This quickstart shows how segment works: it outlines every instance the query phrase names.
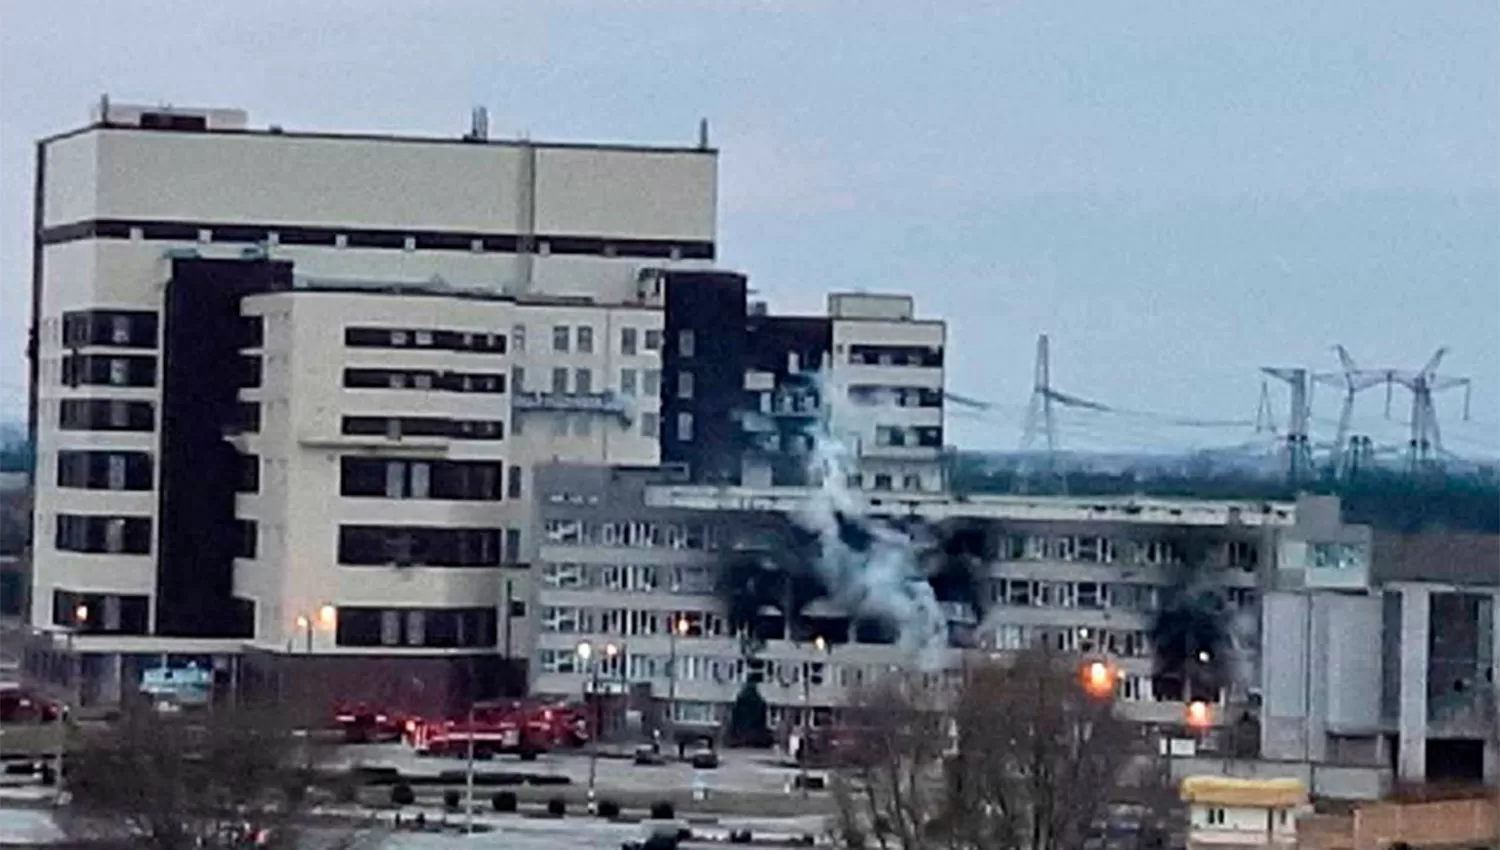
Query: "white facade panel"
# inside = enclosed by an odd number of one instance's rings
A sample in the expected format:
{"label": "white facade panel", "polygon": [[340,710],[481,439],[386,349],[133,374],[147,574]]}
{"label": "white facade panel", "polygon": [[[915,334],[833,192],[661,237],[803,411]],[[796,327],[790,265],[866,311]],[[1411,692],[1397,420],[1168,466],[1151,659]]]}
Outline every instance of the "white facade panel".
{"label": "white facade panel", "polygon": [[538,148],[536,160],[536,229],[537,233],[582,234],[628,238],[670,237],[679,239],[708,241],[714,239],[716,200],[716,157],[707,152],[643,152],[598,148]]}
{"label": "white facade panel", "polygon": [[44,218],[43,226],[47,227],[89,219],[96,216],[99,155],[97,134],[82,133],[46,144],[44,170],[45,184],[43,188]]}

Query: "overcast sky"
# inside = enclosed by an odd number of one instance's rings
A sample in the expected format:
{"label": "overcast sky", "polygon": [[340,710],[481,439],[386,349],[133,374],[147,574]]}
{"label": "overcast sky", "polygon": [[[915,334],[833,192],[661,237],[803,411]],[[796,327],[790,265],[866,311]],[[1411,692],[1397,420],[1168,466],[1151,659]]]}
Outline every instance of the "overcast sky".
{"label": "overcast sky", "polygon": [[[1315,2],[849,2],[385,0],[0,1],[0,410],[23,414],[33,140],[82,123],[94,99],[246,107],[257,126],[462,134],[472,105],[488,106],[493,136],[690,143],[703,116],[721,153],[721,264],[744,271],[779,310],[820,310],[824,291],[840,287],[913,292],[923,313],[950,320],[949,390],[1003,404],[986,423],[955,421],[951,435],[965,445],[1013,448],[1029,386],[1036,335],[1051,334],[1056,387],[1125,408],[1207,418],[1253,419],[1265,364],[1335,368],[1331,345],[1342,341],[1365,366],[1417,368],[1439,344],[1453,347],[1444,372],[1474,377],[1474,422],[1462,423],[1458,395],[1439,401],[1450,446],[1470,451],[1500,444],[1500,7],[1491,0],[1319,0]],[[1064,411],[1062,437],[1067,446],[1249,440],[1249,430],[1179,431],[1149,421]],[[1382,420],[1383,393],[1362,399],[1359,419],[1383,441],[1401,437],[1401,424]],[[1319,422],[1337,416],[1334,391],[1319,398]],[[1278,416],[1285,416],[1285,393],[1272,386]]]}

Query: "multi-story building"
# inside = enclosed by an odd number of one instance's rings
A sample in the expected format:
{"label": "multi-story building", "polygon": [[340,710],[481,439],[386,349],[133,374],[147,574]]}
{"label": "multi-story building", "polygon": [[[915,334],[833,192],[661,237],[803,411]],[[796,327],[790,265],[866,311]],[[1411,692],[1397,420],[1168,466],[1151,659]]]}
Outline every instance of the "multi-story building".
{"label": "multi-story building", "polygon": [[530,466],[538,459],[620,463],[657,463],[663,310],[642,293],[641,269],[707,270],[715,254],[716,152],[708,148],[496,142],[481,137],[407,138],[251,129],[235,110],[155,110],[102,103],[90,125],[38,143],[32,353],[32,424],[37,448],[33,624],[52,636],[75,631],[90,696],[108,698],[165,655],[210,663],[251,649],[283,661],[379,657],[337,666],[345,677],[442,696],[471,680],[523,679],[506,657],[531,654],[526,622]]}
{"label": "multi-story building", "polygon": [[[909,297],[835,295],[827,317],[778,317],[749,302],[745,277],[715,269],[716,152],[705,143],[681,148],[490,141],[478,130],[460,138],[411,138],[251,129],[239,110],[149,109],[102,102],[90,125],[40,141],[37,154],[31,420],[36,443],[35,584],[30,613],[42,659],[68,645],[81,655],[85,699],[113,700],[153,665],[192,662],[282,688],[304,682],[391,703],[443,704],[522,687],[533,645],[534,469],[538,463],[681,464],[690,480],[728,484],[802,476],[807,439],[804,425],[827,406],[860,447],[867,488],[939,490],[943,323],[916,319]],[[785,439],[766,441],[766,421]]]}
{"label": "multi-story building", "polygon": [[[959,525],[976,532],[983,617],[976,628],[961,599],[942,599],[955,641],[928,661],[935,683],[960,671],[967,653],[1015,650],[1036,643],[1111,661],[1124,714],[1143,723],[1181,726],[1188,697],[1214,701],[1220,748],[1229,750],[1234,727],[1258,698],[1261,660],[1259,596],[1277,584],[1282,541],[1308,538],[1304,517],[1326,517],[1326,500],[1282,504],[1090,497],[953,497],[944,493],[863,492],[864,511],[889,522],[924,525],[940,534]],[[538,693],[577,694],[589,680],[576,655],[578,644],[617,645],[619,653],[600,673],[618,689],[644,686],[679,723],[721,720],[748,675],[757,674],[775,723],[802,723],[806,707],[821,718],[845,699],[852,686],[911,658],[889,631],[859,620],[824,598],[791,615],[768,609],[756,630],[764,640],[751,663],[726,614],[721,577],[727,560],[739,549],[769,539],[794,539],[797,518],[816,490],[806,487],[715,487],[690,483],[680,471],[560,465],[538,471],[535,490],[539,500],[538,629],[533,687]],[[1224,601],[1219,690],[1209,693],[1160,666],[1150,633],[1162,597],[1186,582],[1185,575]]]}
{"label": "multi-story building", "polygon": [[1278,652],[1268,656],[1263,673],[1262,752],[1269,758],[1300,760],[1323,765],[1367,765],[1392,770],[1400,781],[1476,782],[1500,776],[1500,731],[1496,717],[1496,665],[1500,658],[1500,536],[1453,531],[1406,533],[1366,530],[1358,537],[1321,534],[1313,541],[1287,541],[1281,559],[1290,581],[1264,599],[1264,630],[1275,637]]}

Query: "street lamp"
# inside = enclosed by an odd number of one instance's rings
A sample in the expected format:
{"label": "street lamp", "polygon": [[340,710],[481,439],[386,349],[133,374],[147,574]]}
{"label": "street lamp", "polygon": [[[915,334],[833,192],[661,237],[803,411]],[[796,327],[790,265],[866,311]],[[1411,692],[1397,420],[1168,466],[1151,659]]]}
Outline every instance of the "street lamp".
{"label": "street lamp", "polygon": [[323,604],[319,610],[319,622],[322,627],[326,629],[332,629],[336,627],[337,621],[337,608],[331,604]]}
{"label": "street lamp", "polygon": [[59,729],[55,738],[56,742],[55,763],[55,785],[58,798],[62,799],[64,792],[64,755],[73,713],[81,704],[82,690],[82,662],[76,648],[75,639],[77,632],[86,628],[91,614],[88,604],[78,603],[73,610],[73,622],[66,632],[66,654],[68,655],[71,684],[71,705],[64,705],[58,716]]}
{"label": "street lamp", "polygon": [[311,619],[305,615],[298,615],[296,619],[296,626],[303,631],[305,642],[305,651],[311,654],[313,647],[313,636]]}
{"label": "street lamp", "polygon": [[674,745],[676,736],[676,720],[675,716],[677,677],[677,640],[679,636],[686,637],[689,629],[689,622],[685,616],[679,616],[673,619],[669,633],[669,644],[670,648],[668,702],[667,712],[669,721],[667,725],[672,734]]}
{"label": "street lamp", "polygon": [[[801,792],[804,798],[809,796],[809,788],[807,763],[810,750],[810,740],[812,715],[811,694],[811,680],[814,667],[824,662],[804,661],[802,673],[803,696],[802,715],[802,729],[797,758],[799,769]],[[828,653],[828,643],[822,635],[814,636],[812,643],[815,650],[822,654]]]}
{"label": "street lamp", "polygon": [[[595,812],[598,747],[602,724],[602,703],[599,697],[599,663],[594,657],[593,645],[587,641],[581,641],[576,650],[577,654],[586,667],[585,676],[586,687],[585,700],[586,705],[591,691],[594,705],[592,733],[590,737],[590,753],[587,792],[587,806],[590,813]],[[613,660],[619,655],[619,647],[613,643],[607,643],[603,649],[606,660]]]}

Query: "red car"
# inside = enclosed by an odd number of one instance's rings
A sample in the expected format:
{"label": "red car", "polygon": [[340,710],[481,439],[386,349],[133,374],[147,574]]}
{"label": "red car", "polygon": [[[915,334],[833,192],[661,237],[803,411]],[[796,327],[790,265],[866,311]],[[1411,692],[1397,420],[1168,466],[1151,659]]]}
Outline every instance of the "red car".
{"label": "red car", "polygon": [[61,709],[56,703],[37,696],[15,684],[0,685],[0,723],[52,722],[57,720]]}
{"label": "red car", "polygon": [[406,723],[404,717],[364,703],[343,703],[335,707],[334,720],[337,727],[343,730],[347,743],[392,742],[401,740]]}

